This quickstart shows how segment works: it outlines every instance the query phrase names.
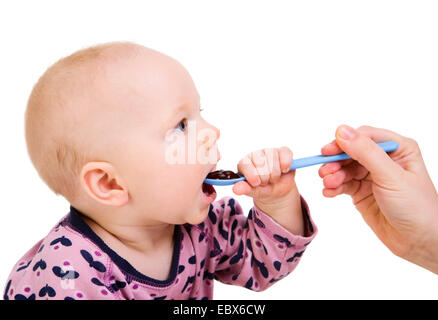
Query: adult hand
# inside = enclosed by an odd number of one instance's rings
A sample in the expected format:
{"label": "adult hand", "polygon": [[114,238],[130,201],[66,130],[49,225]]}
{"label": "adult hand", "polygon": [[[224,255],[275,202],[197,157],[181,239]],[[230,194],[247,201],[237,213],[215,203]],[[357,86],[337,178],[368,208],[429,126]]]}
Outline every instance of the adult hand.
{"label": "adult hand", "polygon": [[[336,130],[336,139],[322,148],[322,155],[330,155],[346,152],[352,159],[325,164],[318,170],[324,184],[323,195],[327,197],[334,197],[341,194],[350,195],[356,208],[380,240],[396,255],[438,274],[438,197],[437,192],[428,174],[418,145],[415,141],[388,130],[365,126],[356,129],[343,125]],[[388,153],[384,152],[376,143],[390,140],[395,141],[399,144],[398,150]]]}

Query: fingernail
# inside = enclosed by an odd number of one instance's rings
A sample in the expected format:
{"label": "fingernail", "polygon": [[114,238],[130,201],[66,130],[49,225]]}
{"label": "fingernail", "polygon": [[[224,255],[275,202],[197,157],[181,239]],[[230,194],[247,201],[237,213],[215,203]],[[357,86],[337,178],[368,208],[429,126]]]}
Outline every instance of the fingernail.
{"label": "fingernail", "polygon": [[348,126],[344,125],[339,128],[339,137],[344,140],[350,140],[354,138],[356,134],[354,129]]}

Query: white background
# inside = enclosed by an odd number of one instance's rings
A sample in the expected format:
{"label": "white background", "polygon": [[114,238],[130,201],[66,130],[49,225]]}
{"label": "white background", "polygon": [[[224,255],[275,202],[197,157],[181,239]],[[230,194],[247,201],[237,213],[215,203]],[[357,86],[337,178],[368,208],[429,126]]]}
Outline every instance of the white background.
{"label": "white background", "polygon": [[[24,111],[31,88],[46,68],[60,58],[88,45],[117,40],[133,41],[165,53],[180,61],[190,72],[200,93],[204,117],[222,130],[219,146],[222,156],[217,168],[234,170],[239,160],[247,153],[266,147],[290,146],[296,158],[319,154],[321,146],[333,139],[336,127],[343,123],[356,127],[365,124],[386,128],[416,139],[420,145],[432,179],[438,181],[436,141],[438,94],[438,3],[434,1],[221,1],[39,1],[0,1],[0,89],[1,177],[0,287],[4,285],[14,263],[35,243],[46,235],[49,230],[68,210],[68,202],[50,192],[38,176],[27,155],[24,137]],[[318,166],[297,170],[298,188],[308,202],[319,232],[293,273],[266,291],[259,293],[216,282],[215,299],[373,299],[438,298],[438,276],[394,256],[377,239],[353,208],[350,198],[345,196],[329,199],[322,197],[322,182],[317,173]],[[252,205],[252,199],[232,194],[231,187],[217,187],[218,197],[234,195],[247,214]]]}

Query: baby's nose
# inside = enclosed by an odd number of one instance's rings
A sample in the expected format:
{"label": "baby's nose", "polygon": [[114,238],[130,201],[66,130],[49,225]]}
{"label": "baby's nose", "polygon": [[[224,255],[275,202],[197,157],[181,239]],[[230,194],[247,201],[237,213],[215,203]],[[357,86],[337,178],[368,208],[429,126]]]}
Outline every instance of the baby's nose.
{"label": "baby's nose", "polygon": [[[211,132],[205,135],[208,136],[209,136],[211,139],[213,135],[214,133],[214,138],[216,142],[219,138],[220,136],[220,130],[214,126],[208,123],[207,122],[207,127],[204,128]],[[208,141],[208,138],[206,137],[203,142],[204,143]]]}

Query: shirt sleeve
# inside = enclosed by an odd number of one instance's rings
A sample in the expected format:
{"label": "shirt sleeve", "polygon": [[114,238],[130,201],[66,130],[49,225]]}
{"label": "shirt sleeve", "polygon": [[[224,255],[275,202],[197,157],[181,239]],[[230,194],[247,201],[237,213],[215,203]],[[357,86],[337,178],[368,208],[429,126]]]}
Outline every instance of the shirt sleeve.
{"label": "shirt sleeve", "polygon": [[233,197],[225,197],[213,204],[209,211],[214,248],[209,256],[216,259],[215,278],[223,283],[242,286],[255,291],[262,291],[294,270],[308,245],[316,235],[317,229],[309,214],[309,207],[301,196],[301,204],[305,227],[304,236],[294,235],[279,224],[254,204],[247,217],[243,213],[239,203]]}
{"label": "shirt sleeve", "polygon": [[86,245],[85,240],[61,228],[58,232],[49,234],[47,238],[29,251],[14,268],[7,282],[3,298],[7,300],[95,300],[117,299],[112,289],[105,285],[104,276],[108,265],[106,257],[102,255],[97,256],[97,251]]}

